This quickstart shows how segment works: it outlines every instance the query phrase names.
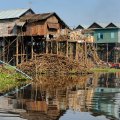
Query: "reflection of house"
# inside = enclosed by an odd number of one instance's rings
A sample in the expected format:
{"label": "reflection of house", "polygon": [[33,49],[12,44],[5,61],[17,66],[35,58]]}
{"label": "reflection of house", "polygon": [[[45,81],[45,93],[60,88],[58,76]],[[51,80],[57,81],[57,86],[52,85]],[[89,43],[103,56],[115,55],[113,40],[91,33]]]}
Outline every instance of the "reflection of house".
{"label": "reflection of house", "polygon": [[5,97],[0,97],[0,108],[2,109],[3,108],[7,110],[7,109],[10,110],[8,109],[13,109],[13,104],[12,106],[13,101],[9,98]]}
{"label": "reflection of house", "polygon": [[95,89],[95,91],[92,104],[92,110],[93,112],[96,111],[100,113],[108,114],[107,115],[108,119],[110,117],[118,119],[120,118],[119,114],[120,104],[119,99],[118,99],[120,96],[119,91],[120,93],[120,88],[109,88],[99,87]]}
{"label": "reflection of house", "polygon": [[69,108],[74,110],[77,111],[86,111],[87,110],[88,111],[89,110],[89,106],[91,106],[91,102],[93,95],[93,89],[88,89],[90,90],[84,90],[70,91],[69,96]]}
{"label": "reflection of house", "polygon": [[48,107],[46,103],[46,101],[26,101],[26,110],[29,111],[36,111],[43,112],[47,113],[47,107]]}

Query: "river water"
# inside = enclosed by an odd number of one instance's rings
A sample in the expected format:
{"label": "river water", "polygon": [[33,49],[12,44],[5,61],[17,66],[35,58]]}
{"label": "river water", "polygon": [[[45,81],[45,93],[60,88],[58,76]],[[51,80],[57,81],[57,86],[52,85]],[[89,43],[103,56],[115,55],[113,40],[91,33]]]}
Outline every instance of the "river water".
{"label": "river water", "polygon": [[19,88],[19,90],[12,92],[5,96],[1,96],[0,99],[0,120],[120,120],[120,73],[95,73],[95,74],[75,76],[76,75],[68,76],[39,76],[39,78],[37,78],[38,82],[31,82],[31,84],[26,87]]}

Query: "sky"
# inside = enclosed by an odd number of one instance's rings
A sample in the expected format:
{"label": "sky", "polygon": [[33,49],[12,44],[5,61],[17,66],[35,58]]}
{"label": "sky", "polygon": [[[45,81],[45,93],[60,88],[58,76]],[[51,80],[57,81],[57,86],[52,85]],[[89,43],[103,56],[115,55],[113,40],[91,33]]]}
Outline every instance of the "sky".
{"label": "sky", "polygon": [[56,12],[63,21],[69,26],[73,28],[78,26],[79,24],[85,27],[85,26],[89,26],[94,22],[104,23],[115,22],[120,23],[120,0],[0,0],[0,10],[10,9],[23,8],[29,8],[33,9],[33,11],[37,13]]}

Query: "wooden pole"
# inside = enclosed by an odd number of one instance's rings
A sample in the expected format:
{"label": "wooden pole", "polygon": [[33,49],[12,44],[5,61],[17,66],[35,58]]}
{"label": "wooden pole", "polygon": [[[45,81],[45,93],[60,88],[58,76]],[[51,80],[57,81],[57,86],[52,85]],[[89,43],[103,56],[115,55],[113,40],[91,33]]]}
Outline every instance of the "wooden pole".
{"label": "wooden pole", "polygon": [[57,56],[59,52],[58,49],[58,41],[56,41],[56,50],[57,54],[56,52]]}
{"label": "wooden pole", "polygon": [[2,59],[5,63],[5,39],[3,37],[3,47],[2,52],[3,54],[2,57],[3,55]]}
{"label": "wooden pole", "polygon": [[31,59],[33,59],[33,39],[31,35]]}
{"label": "wooden pole", "polygon": [[16,67],[18,64],[18,43],[19,37],[17,37],[16,42]]}
{"label": "wooden pole", "polygon": [[78,60],[78,44],[80,44],[76,42],[76,46],[75,53],[75,58],[77,62]]}
{"label": "wooden pole", "polygon": [[46,54],[48,54],[48,41],[46,41]]}
{"label": "wooden pole", "polygon": [[108,42],[107,44],[107,65],[108,63]]}
{"label": "wooden pole", "polygon": [[23,61],[23,51],[22,48],[23,50],[22,46],[23,44],[22,37],[20,37],[21,39],[21,64]]}
{"label": "wooden pole", "polygon": [[85,66],[87,66],[87,45],[85,40]]}
{"label": "wooden pole", "polygon": [[49,42],[51,43],[51,45],[50,49],[52,50],[50,50],[52,55],[53,52],[52,47],[53,49],[52,45],[53,47],[52,42],[53,41]]}
{"label": "wooden pole", "polygon": [[68,57],[68,41],[66,41],[66,57]]}

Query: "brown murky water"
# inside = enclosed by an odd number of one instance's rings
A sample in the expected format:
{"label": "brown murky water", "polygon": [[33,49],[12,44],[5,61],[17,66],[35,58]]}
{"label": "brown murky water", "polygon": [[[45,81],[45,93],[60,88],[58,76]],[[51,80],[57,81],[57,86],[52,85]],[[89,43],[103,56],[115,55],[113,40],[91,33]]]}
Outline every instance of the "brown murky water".
{"label": "brown murky water", "polygon": [[91,75],[85,76],[55,76],[57,77],[43,76],[37,78],[39,82],[31,82],[31,84],[16,91],[10,93],[5,96],[1,96],[0,99],[0,120],[119,120],[120,118],[120,73],[102,74],[97,74],[99,73]]}

